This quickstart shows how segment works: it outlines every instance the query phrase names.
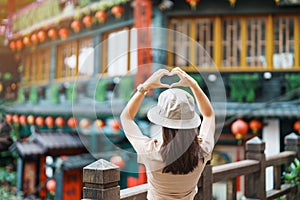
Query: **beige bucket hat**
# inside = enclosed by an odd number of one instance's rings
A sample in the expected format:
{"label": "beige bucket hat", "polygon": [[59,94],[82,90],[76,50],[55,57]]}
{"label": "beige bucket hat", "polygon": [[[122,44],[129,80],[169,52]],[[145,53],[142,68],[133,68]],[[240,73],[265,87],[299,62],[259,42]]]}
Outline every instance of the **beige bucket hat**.
{"label": "beige bucket hat", "polygon": [[150,121],[155,124],[174,129],[189,129],[196,128],[200,125],[201,121],[200,117],[195,111],[195,107],[194,98],[187,92],[181,89],[177,88],[173,88],[163,91],[159,96],[157,105],[153,107],[148,111],[147,116]]}

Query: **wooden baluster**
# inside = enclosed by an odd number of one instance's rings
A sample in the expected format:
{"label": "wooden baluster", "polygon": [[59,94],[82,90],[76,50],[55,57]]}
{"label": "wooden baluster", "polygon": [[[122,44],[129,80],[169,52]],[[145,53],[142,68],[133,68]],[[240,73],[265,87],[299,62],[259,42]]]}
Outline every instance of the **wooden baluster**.
{"label": "wooden baluster", "polygon": [[227,180],[226,185],[226,199],[229,200],[236,200],[236,191],[237,193],[236,186],[237,186],[236,183],[236,178],[231,179]]}
{"label": "wooden baluster", "polygon": [[213,183],[212,167],[209,162],[205,167],[203,171],[200,179],[198,183],[198,192],[195,197],[194,199],[197,200],[208,200],[213,199],[212,185]]}

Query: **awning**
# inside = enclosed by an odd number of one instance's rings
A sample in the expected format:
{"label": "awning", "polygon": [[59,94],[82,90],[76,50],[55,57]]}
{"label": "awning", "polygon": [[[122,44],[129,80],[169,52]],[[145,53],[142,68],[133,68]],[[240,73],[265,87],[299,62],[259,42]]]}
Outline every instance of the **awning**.
{"label": "awning", "polygon": [[20,156],[24,157],[28,156],[32,156],[45,154],[54,156],[65,155],[71,155],[88,152],[85,147],[77,133],[69,133],[65,132],[63,133],[53,132],[51,133],[47,132],[42,133],[34,133],[30,138],[30,140],[26,141],[20,141],[16,143],[17,151]]}

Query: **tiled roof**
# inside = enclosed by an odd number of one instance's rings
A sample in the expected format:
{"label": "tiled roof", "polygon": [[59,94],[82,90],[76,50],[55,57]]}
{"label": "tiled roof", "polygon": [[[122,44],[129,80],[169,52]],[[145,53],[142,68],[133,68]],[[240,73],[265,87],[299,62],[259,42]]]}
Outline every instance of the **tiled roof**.
{"label": "tiled roof", "polygon": [[220,116],[226,114],[226,116],[233,116],[254,117],[300,117],[300,104],[296,102],[287,102],[265,103],[234,103],[230,102],[228,103],[217,103],[213,104],[214,109],[217,116],[219,115]]}
{"label": "tiled roof", "polygon": [[78,133],[63,133],[54,132],[50,133],[34,133],[29,141],[19,141],[16,146],[17,148],[17,152],[22,156],[30,156],[39,155],[47,153],[48,154],[54,152],[59,152],[62,154],[61,155],[70,153],[73,151],[84,152],[85,150],[86,152],[85,147],[77,134]]}

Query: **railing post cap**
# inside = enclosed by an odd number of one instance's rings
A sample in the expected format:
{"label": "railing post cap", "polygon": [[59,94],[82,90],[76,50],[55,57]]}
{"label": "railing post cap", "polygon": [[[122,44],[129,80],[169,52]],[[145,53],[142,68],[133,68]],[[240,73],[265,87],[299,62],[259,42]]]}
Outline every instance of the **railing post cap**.
{"label": "railing post cap", "polygon": [[94,162],[87,166],[83,168],[83,182],[85,183],[104,184],[116,182],[120,180],[120,172],[119,167],[103,159],[101,159],[99,160]]}
{"label": "railing post cap", "polygon": [[256,137],[258,136],[254,137],[246,142],[246,151],[261,152],[263,152],[265,149],[265,142],[258,137]]}
{"label": "railing post cap", "polygon": [[286,145],[289,144],[300,144],[300,136],[297,134],[293,132],[289,134],[284,137],[284,141]]}

